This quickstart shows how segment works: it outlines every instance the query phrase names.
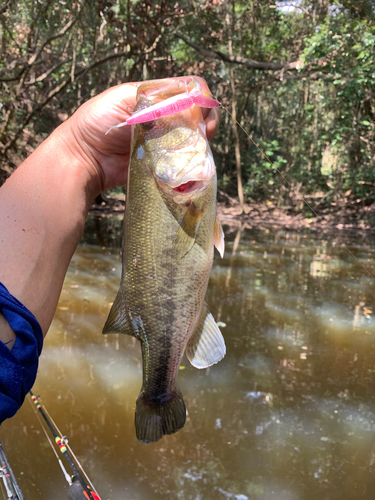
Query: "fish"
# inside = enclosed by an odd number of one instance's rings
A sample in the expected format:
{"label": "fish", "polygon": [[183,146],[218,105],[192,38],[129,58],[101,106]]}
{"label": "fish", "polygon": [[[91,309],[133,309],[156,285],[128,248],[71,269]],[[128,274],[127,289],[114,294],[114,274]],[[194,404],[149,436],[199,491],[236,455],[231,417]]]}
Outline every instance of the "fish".
{"label": "fish", "polygon": [[[226,353],[225,341],[205,302],[206,292],[216,246],[222,257],[224,252],[224,233],[216,214],[217,176],[213,157],[206,135],[205,124],[200,106],[194,105],[177,113],[148,122],[132,125],[132,140],[123,228],[122,257],[122,274],[119,290],[103,329],[103,333],[119,333],[133,336],[141,342],[143,373],[141,390],[136,402],[135,421],[136,437],[143,443],[153,443],[181,429],[186,422],[186,407],[177,382],[177,377],[184,353],[194,367],[206,368],[220,361]],[[164,87],[151,83],[143,84],[138,89],[134,114],[182,92],[200,89],[198,80],[190,79]]]}

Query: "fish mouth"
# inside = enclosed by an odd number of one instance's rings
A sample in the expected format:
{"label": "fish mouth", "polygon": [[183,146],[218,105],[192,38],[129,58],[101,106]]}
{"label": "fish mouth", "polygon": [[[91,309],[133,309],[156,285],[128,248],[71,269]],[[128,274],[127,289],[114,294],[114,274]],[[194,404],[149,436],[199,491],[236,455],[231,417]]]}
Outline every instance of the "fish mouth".
{"label": "fish mouth", "polygon": [[181,194],[187,194],[192,192],[193,191],[197,191],[202,189],[205,187],[205,183],[203,181],[199,180],[194,180],[184,183],[178,186],[171,189],[176,193]]}
{"label": "fish mouth", "polygon": [[209,182],[202,180],[199,179],[195,180],[191,180],[182,183],[177,186],[169,185],[171,184],[159,180],[158,183],[161,189],[164,193],[172,198],[178,204],[185,203],[192,198],[203,191],[209,186]]}

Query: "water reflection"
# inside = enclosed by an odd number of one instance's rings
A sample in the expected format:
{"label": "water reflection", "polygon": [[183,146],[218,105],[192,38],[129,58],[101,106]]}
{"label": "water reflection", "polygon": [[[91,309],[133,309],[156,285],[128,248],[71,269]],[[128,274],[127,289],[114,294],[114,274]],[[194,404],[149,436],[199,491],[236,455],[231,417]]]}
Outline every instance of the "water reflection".
{"label": "water reflection", "polygon": [[[227,229],[227,246],[225,258],[215,260],[207,298],[209,308],[217,319],[226,325],[223,330],[227,345],[227,355],[221,363],[203,371],[196,370],[185,360],[178,378],[188,410],[187,424],[182,431],[155,444],[146,446],[136,441],[133,422],[136,398],[141,384],[141,361],[139,344],[133,339],[116,335],[103,337],[100,332],[117,291],[121,268],[118,248],[120,229],[114,224],[85,241],[78,250],[71,264],[54,322],[48,335],[35,388],[82,461],[103,499],[162,499],[312,500],[317,498],[372,499],[374,487],[375,439],[375,338],[374,301],[375,281],[366,274],[361,263],[374,275],[374,248],[367,239],[362,246],[355,240],[346,242],[360,261],[354,261],[342,244],[311,234],[251,230],[242,226]],[[26,403],[19,414],[1,427],[0,436],[27,498],[64,500],[64,480],[39,428],[32,408]],[[103,237],[106,231],[112,231],[110,244]]]}

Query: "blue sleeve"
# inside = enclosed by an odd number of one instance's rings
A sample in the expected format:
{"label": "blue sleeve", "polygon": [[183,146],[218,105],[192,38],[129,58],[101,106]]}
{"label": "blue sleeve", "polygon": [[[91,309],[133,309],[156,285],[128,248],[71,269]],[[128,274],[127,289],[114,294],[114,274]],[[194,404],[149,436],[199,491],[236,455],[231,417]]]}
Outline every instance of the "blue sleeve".
{"label": "blue sleeve", "polygon": [[0,310],[8,322],[11,327],[16,333],[17,338],[11,351],[3,342],[0,341],[0,423],[14,415],[21,406],[27,394],[34,384],[37,374],[39,358],[43,344],[43,334],[40,325],[35,317],[28,309],[9,293],[7,289],[0,282]]}

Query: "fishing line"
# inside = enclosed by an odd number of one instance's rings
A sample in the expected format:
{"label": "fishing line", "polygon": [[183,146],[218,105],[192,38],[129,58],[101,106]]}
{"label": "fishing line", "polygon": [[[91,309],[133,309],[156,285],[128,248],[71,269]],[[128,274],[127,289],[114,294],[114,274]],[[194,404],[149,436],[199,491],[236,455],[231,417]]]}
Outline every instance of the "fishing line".
{"label": "fishing line", "polygon": [[[287,178],[280,170],[262,150],[246,131],[240,123],[235,119],[231,113],[225,106],[220,103],[220,105],[231,117],[256,147],[267,161],[272,165],[286,183],[291,187],[293,187],[291,183]],[[341,239],[337,233],[330,228],[327,228],[328,230],[346,250],[360,266],[364,270],[367,275],[375,280],[375,276],[364,266],[348,247]],[[316,217],[319,217],[317,213],[311,205],[305,198],[302,194],[298,193],[297,194],[300,198],[312,212]]]}

